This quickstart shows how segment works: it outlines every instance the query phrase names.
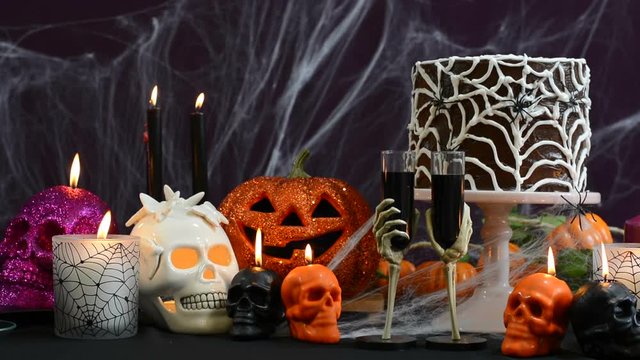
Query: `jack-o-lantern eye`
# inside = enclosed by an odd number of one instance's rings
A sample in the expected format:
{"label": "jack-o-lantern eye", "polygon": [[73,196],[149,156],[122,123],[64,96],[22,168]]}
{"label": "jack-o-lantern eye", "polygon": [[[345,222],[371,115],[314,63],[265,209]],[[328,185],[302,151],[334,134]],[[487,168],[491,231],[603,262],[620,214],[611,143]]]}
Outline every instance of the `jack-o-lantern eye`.
{"label": "jack-o-lantern eye", "polygon": [[314,210],[312,214],[312,218],[331,218],[340,217],[340,213],[338,211],[330,202],[323,198],[318,204]]}
{"label": "jack-o-lantern eye", "polygon": [[189,269],[195,267],[198,263],[198,253],[194,248],[181,247],[173,250],[170,257],[172,263],[175,268],[184,270]]}
{"label": "jack-o-lantern eye", "polygon": [[265,197],[260,200],[252,205],[250,209],[252,211],[266,213],[271,213],[275,212],[275,209],[270,201],[267,197]]}
{"label": "jack-o-lantern eye", "polygon": [[227,266],[231,263],[232,259],[231,254],[227,246],[221,244],[219,245],[215,245],[210,248],[208,252],[208,257],[210,261],[218,265]]}

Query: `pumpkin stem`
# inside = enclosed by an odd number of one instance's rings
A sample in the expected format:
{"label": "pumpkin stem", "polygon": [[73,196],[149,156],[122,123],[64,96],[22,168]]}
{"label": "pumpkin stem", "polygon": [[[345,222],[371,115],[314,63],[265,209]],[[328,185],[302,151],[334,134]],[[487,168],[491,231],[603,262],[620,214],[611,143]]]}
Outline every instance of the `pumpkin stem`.
{"label": "pumpkin stem", "polygon": [[303,149],[297,156],[292,165],[292,169],[287,178],[307,178],[312,177],[304,171],[304,164],[311,155],[309,149]]}

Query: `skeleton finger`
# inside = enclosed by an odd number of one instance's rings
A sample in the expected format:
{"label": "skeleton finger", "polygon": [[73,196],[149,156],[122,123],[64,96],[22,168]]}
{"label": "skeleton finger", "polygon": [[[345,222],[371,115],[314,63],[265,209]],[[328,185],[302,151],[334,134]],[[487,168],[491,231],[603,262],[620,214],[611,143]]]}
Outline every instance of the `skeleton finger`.
{"label": "skeleton finger", "polygon": [[386,209],[390,206],[395,202],[395,200],[390,198],[386,198],[388,199],[384,199],[377,205],[375,209],[376,217],[376,221],[377,221],[382,211]]}
{"label": "skeleton finger", "polygon": [[404,227],[407,225],[405,221],[400,219],[395,219],[397,220],[392,220],[385,222],[381,228],[377,231],[375,233],[375,237],[380,239],[383,235],[391,230],[397,230],[397,227]]}
{"label": "skeleton finger", "polygon": [[381,212],[380,213],[374,227],[374,231],[376,231],[380,229],[387,221],[388,223],[389,218],[400,215],[401,211],[394,207],[392,207],[388,209]]}
{"label": "skeleton finger", "polygon": [[425,214],[426,218],[426,223],[427,233],[430,241],[434,250],[438,255],[438,256],[442,257],[444,253],[444,249],[435,241],[435,238],[433,232],[432,216],[432,212],[431,209],[428,209]]}

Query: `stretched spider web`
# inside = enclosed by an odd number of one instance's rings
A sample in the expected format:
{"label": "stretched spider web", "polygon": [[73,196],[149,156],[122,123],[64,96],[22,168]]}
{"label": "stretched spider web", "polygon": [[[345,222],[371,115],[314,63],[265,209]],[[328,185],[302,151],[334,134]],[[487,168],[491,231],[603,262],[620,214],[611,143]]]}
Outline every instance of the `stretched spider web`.
{"label": "stretched spider web", "polygon": [[[630,289],[638,299],[640,295],[640,270],[640,256],[631,251],[620,251],[612,250],[611,254],[608,257],[608,261],[609,271],[611,279],[618,281]],[[598,280],[602,280],[602,265],[600,261],[600,255],[597,253],[597,267],[594,271],[594,278]]]}
{"label": "stretched spider web", "polygon": [[66,242],[54,244],[54,269],[53,273],[55,302],[54,314],[56,331],[60,336],[83,338],[113,338],[134,335],[137,330],[138,302],[138,245],[134,242],[128,244],[108,242],[96,244]]}

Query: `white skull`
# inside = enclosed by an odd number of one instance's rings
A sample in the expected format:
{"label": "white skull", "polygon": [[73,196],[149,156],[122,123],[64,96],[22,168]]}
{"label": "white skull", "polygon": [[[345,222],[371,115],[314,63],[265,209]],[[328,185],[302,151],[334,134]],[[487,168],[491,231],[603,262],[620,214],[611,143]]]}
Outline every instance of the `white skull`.
{"label": "white skull", "polygon": [[226,303],[229,284],[238,270],[238,265],[228,238],[219,223],[227,223],[227,219],[209,202],[197,205],[205,193],[197,194],[188,199],[180,198],[179,192],[174,192],[165,184],[165,201],[158,202],[144,193],[139,196],[144,207],[127,222],[127,226],[136,225],[130,234],[141,237],[140,254],[141,258],[140,281],[140,305],[144,315],[150,317],[155,324],[178,333],[203,334],[226,333],[233,323],[226,313]]}

